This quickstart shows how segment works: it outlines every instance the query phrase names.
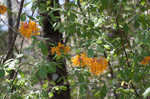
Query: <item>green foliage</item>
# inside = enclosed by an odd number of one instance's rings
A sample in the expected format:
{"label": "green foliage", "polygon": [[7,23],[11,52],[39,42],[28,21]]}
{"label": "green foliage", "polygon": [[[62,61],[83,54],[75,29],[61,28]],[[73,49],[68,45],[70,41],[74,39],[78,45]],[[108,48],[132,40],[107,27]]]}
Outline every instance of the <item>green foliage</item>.
{"label": "green foliage", "polygon": [[0,78],[3,78],[5,75],[5,71],[2,69],[0,69]]}
{"label": "green foliage", "polygon": [[[121,99],[137,99],[148,98],[150,91],[150,80],[149,76],[150,72],[149,61],[146,65],[142,64],[142,61],[145,57],[150,56],[150,29],[149,31],[150,26],[149,21],[150,21],[149,6],[150,2],[147,0],[79,0],[75,0],[66,4],[65,4],[64,8],[59,8],[55,1],[54,3],[54,7],[50,6],[52,2],[48,0],[46,3],[42,2],[40,3],[35,0],[33,0],[32,9],[34,11],[38,10],[41,13],[35,17],[31,16],[26,13],[21,13],[21,21],[24,21],[28,18],[37,21],[42,27],[42,23],[45,17],[42,13],[47,13],[51,20],[51,24],[56,32],[58,30],[65,35],[63,41],[67,41],[66,45],[70,45],[71,51],[68,55],[63,55],[59,56],[55,55],[51,56],[51,61],[46,60],[48,56],[51,52],[49,46],[45,42],[47,39],[32,37],[32,43],[28,48],[19,49],[19,55],[16,55],[17,51],[20,46],[15,49],[15,53],[12,59],[7,60],[3,63],[2,61],[5,56],[5,46],[4,33],[0,34],[1,38],[0,42],[4,42],[0,46],[2,46],[2,51],[0,51],[0,59],[1,64],[0,67],[0,99],[5,97],[9,99],[47,99],[54,96],[54,91],[59,93],[65,91],[67,88],[64,86],[56,86],[55,82],[47,78],[47,74],[55,74],[58,68],[62,71],[58,71],[63,73],[62,63],[65,59],[67,62],[66,66],[68,73],[68,77],[63,77],[57,80],[58,82],[65,78],[66,82],[64,83],[70,83],[71,93],[73,99],[105,99],[103,98],[114,99],[116,98]],[[100,75],[93,75],[87,67],[72,67],[71,57],[82,52],[87,54],[87,56],[91,58],[98,57],[102,56],[108,59],[109,65],[106,71]],[[56,16],[53,13],[58,11],[61,16],[62,20],[60,23],[58,20],[60,17]],[[31,2],[27,2],[24,6],[25,7],[31,3]],[[56,44],[48,44],[54,46]],[[54,75],[56,79],[58,75]]]}
{"label": "green foliage", "polygon": [[147,88],[143,94],[143,95],[145,99],[148,95],[149,97],[150,89],[150,88]]}
{"label": "green foliage", "polygon": [[39,69],[37,73],[37,77],[38,77],[42,79],[46,78],[48,73],[55,73],[56,72],[56,68],[57,64],[54,62],[43,62],[39,64],[39,68],[37,69]]}
{"label": "green foliage", "polygon": [[43,55],[48,55],[48,48],[47,47],[44,43],[44,42],[41,41],[38,45],[41,50],[41,51]]}

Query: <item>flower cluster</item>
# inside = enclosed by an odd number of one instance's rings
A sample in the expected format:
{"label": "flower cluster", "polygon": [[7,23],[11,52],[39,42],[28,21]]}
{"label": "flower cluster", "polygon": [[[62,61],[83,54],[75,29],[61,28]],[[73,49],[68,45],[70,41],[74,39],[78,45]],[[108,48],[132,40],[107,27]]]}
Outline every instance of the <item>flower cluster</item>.
{"label": "flower cluster", "polygon": [[0,5],[0,14],[4,14],[7,10],[6,6],[2,5]]}
{"label": "flower cluster", "polygon": [[146,56],[141,62],[142,65],[146,65],[150,63],[150,56]]}
{"label": "flower cluster", "polygon": [[38,28],[38,24],[37,26],[36,22],[30,20],[29,23],[25,22],[21,22],[21,27],[20,25],[19,31],[23,36],[29,39],[31,36],[35,36],[40,34],[39,30],[41,29]]}
{"label": "flower cluster", "polygon": [[63,45],[65,44],[61,44],[59,41],[58,46],[54,47],[51,48],[51,54],[54,55],[56,53],[59,57],[60,55],[61,57],[62,53],[66,54],[70,51],[70,47],[68,46]]}
{"label": "flower cluster", "polygon": [[87,64],[87,59],[88,59],[85,53],[80,53],[82,54],[79,54],[71,58],[71,60],[74,66],[78,66],[85,67]]}
{"label": "flower cluster", "polygon": [[98,58],[96,57],[92,58],[86,57],[88,56],[84,53],[82,53],[80,54],[75,56],[71,58],[71,60],[74,66],[78,66],[85,67],[85,66],[89,67],[91,73],[96,74],[94,75],[98,75],[102,73],[106,70],[108,66],[108,62],[107,59],[102,57]]}

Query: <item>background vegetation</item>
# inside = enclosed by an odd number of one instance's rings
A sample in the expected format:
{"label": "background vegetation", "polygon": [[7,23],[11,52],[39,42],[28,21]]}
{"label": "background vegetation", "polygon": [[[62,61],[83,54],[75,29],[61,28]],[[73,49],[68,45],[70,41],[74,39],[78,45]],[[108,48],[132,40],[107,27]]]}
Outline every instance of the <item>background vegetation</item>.
{"label": "background vegetation", "polygon": [[[6,0],[4,1],[0,1],[0,17],[1,23],[0,30],[0,95],[0,99],[60,99],[60,97],[63,99],[134,99],[149,99],[150,88],[150,69],[149,65],[150,59],[150,9],[150,0],[72,0],[74,1],[65,0],[63,4],[58,3],[58,0],[34,0],[30,1],[26,0]],[[2,27],[6,26],[3,30]]]}

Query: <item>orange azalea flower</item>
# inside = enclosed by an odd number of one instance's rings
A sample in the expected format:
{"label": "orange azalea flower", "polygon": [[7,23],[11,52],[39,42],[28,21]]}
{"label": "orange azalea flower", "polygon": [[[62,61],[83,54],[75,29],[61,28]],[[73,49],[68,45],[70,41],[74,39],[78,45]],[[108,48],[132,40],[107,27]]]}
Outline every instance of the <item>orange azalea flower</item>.
{"label": "orange azalea flower", "polygon": [[53,46],[51,49],[51,54],[54,55],[56,50],[55,46],[54,48]]}
{"label": "orange azalea flower", "polygon": [[61,56],[60,48],[58,47],[56,47],[55,50],[57,55],[60,56]]}
{"label": "orange azalea flower", "polygon": [[66,46],[64,50],[64,54],[66,54],[70,51],[70,47],[68,46]]}
{"label": "orange azalea flower", "polygon": [[85,53],[81,53],[80,56],[81,56],[82,64],[81,65],[83,66],[88,65],[87,62],[88,58],[86,54]]}
{"label": "orange azalea flower", "polygon": [[39,30],[40,30],[35,22],[31,21],[28,22],[30,23],[25,22],[21,22],[21,25],[19,29],[20,33],[25,37],[29,39],[31,36],[35,36],[40,34]]}
{"label": "orange azalea flower", "polygon": [[64,48],[65,47],[63,43],[62,45],[59,41],[58,46],[58,47],[64,49]]}
{"label": "orange azalea flower", "polygon": [[7,10],[6,6],[2,5],[0,5],[0,14],[4,14]]}
{"label": "orange azalea flower", "polygon": [[83,67],[87,65],[87,61],[86,60],[87,58],[85,53],[81,53],[81,54],[75,56],[71,58],[71,60],[74,66],[79,66]]}
{"label": "orange azalea flower", "polygon": [[104,58],[100,57],[102,58],[96,59],[98,58],[90,58],[89,63],[90,72],[96,75],[98,75],[102,73],[107,69],[108,65],[108,61]]}
{"label": "orange azalea flower", "polygon": [[73,57],[72,56],[71,60],[74,66],[80,66],[81,60],[80,55],[77,55]]}
{"label": "orange azalea flower", "polygon": [[91,73],[96,74],[94,75],[98,75],[102,73],[106,70],[108,66],[108,62],[107,59],[103,58],[104,57],[98,58],[94,57],[96,58],[91,58],[87,57],[85,53],[80,53],[82,54],[79,54],[71,58],[71,60],[73,64],[73,66],[78,66],[85,67],[85,66],[89,67]]}
{"label": "orange azalea flower", "polygon": [[145,65],[149,64],[150,60],[150,56],[146,56],[140,63],[143,65]]}
{"label": "orange azalea flower", "polygon": [[54,55],[55,53],[59,56],[61,56],[63,50],[64,54],[66,54],[70,51],[70,47],[68,46],[63,45],[65,44],[61,44],[59,41],[58,46],[54,47],[51,48],[51,54]]}

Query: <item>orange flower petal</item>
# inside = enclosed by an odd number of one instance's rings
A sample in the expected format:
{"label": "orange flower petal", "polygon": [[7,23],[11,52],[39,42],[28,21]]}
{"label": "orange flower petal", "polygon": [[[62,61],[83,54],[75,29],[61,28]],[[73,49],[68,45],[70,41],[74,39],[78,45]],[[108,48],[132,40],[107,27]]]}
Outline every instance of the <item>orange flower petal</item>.
{"label": "orange flower petal", "polygon": [[19,30],[21,34],[25,37],[29,39],[31,36],[35,36],[40,34],[39,31],[40,30],[37,25],[36,22],[29,20],[29,23],[25,22],[21,22],[21,24]]}
{"label": "orange flower petal", "polygon": [[0,5],[0,14],[4,14],[7,10],[7,7],[3,5]]}

